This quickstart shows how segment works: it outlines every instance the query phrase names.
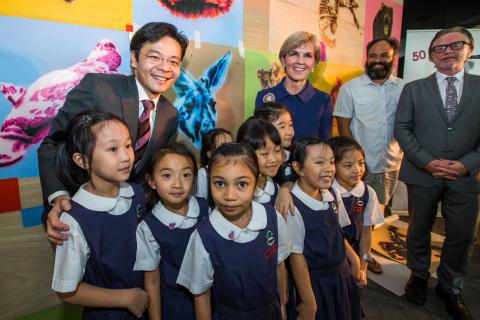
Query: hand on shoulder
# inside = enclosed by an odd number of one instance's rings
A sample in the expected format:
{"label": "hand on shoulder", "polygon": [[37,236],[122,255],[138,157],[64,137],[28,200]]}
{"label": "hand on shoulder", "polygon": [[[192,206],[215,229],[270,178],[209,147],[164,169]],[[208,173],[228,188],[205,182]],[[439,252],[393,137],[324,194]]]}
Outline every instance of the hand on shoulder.
{"label": "hand on shoulder", "polygon": [[49,241],[57,245],[62,245],[64,240],[65,242],[68,238],[68,235],[65,233],[69,230],[69,226],[60,220],[60,216],[64,211],[68,211],[71,209],[70,196],[60,196],[54,199],[52,208],[47,215],[46,226],[46,235]]}

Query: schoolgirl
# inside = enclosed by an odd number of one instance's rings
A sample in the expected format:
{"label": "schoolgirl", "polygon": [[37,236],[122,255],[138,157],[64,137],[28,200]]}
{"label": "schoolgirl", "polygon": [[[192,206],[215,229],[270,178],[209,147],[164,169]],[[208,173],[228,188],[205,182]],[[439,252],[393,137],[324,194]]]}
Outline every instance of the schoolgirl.
{"label": "schoolgirl", "polygon": [[291,113],[286,107],[286,106],[279,102],[264,102],[259,108],[255,109],[253,117],[266,121],[272,124],[278,131],[280,135],[281,140],[281,144],[285,154],[284,162],[288,161],[290,157],[290,151],[293,146],[292,141],[293,143],[294,134],[293,121]]}
{"label": "schoolgirl", "polygon": [[254,319],[263,320],[280,318],[286,301],[285,286],[284,260],[289,254],[288,236],[285,223],[281,217],[271,206],[263,205],[253,201],[253,197],[259,174],[258,164],[255,153],[250,146],[239,143],[226,143],[216,150],[209,163],[209,170],[211,193],[216,206],[209,218],[201,222],[191,236],[177,282],[190,290],[195,296],[195,310],[197,320],[212,319],[212,309],[214,319]]}
{"label": "schoolgirl", "polygon": [[274,182],[272,178],[275,177],[283,160],[283,152],[281,144],[281,139],[278,130],[271,124],[262,120],[254,118],[250,118],[240,126],[237,135],[237,141],[243,143],[250,145],[255,151],[258,160],[258,164],[260,173],[256,190],[255,189],[254,200],[260,203],[267,203],[274,206],[278,191],[278,184]]}
{"label": "schoolgirl", "polygon": [[345,236],[347,240],[358,256],[361,262],[361,277],[359,283],[361,287],[367,284],[366,270],[368,263],[371,259],[370,250],[371,250],[372,228],[375,224],[383,223],[384,219],[375,191],[363,182],[362,178],[365,173],[365,157],[364,152],[360,145],[354,140],[348,137],[334,137],[328,141],[333,150],[335,161],[336,172],[334,181],[332,186],[340,196],[338,200],[340,213],[338,216],[343,218],[340,224],[343,228]]}
{"label": "schoolgirl", "polygon": [[222,144],[228,142],[232,142],[233,138],[231,134],[228,130],[221,128],[214,128],[207,132],[202,138],[202,146],[200,152],[200,168],[197,175],[196,184],[195,194],[197,197],[201,197],[208,200],[208,185],[207,168],[209,160],[214,151]]}
{"label": "schoolgirl", "polygon": [[135,319],[141,317],[148,305],[147,293],[143,289],[143,273],[133,270],[136,251],[135,230],[139,221],[146,212],[144,191],[140,186],[127,183],[133,163],[134,155],[128,128],[124,121],[113,115],[94,111],[82,112],[71,120],[63,137],[57,137],[60,143],[57,155],[57,171],[63,183],[72,191],[77,190],[71,200],[72,209],[68,212],[63,212],[60,219],[70,226],[68,241],[56,248],[54,272],[52,287],[63,301],[84,306],[82,319]]}
{"label": "schoolgirl", "polygon": [[316,138],[304,138],[297,142],[294,148],[292,156],[292,165],[299,177],[291,192],[295,206],[295,213],[290,212],[287,221],[291,237],[292,251],[290,258],[290,264],[296,288],[297,299],[288,303],[297,303],[297,311],[302,319],[337,319],[347,320],[360,318],[360,307],[357,287],[351,274],[347,258],[357,275],[359,264],[353,252],[344,239],[343,231],[338,222],[338,207],[336,193],[331,187],[335,171],[333,151],[328,144]]}
{"label": "schoolgirl", "polygon": [[151,211],[139,225],[137,229],[137,258],[133,269],[145,271],[145,289],[150,297],[149,314],[149,319],[194,319],[193,295],[184,288],[177,285],[176,281],[188,241],[191,234],[195,229],[197,222],[208,217],[209,209],[207,201],[202,198],[191,196],[197,170],[194,156],[183,144],[175,143],[156,151],[152,156],[146,177],[148,185],[147,192]]}

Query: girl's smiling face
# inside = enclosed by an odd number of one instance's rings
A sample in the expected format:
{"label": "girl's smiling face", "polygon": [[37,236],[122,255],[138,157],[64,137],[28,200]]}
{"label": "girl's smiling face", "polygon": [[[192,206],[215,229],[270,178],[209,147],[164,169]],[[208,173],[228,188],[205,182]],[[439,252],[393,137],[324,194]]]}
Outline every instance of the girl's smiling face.
{"label": "girl's smiling face", "polygon": [[336,168],[336,172],[335,176],[338,183],[348,191],[352,190],[361,180],[365,172],[365,162],[364,158],[362,154],[359,150],[354,149],[345,152],[341,161],[337,162],[335,166]]}
{"label": "girl's smiling face", "polygon": [[319,191],[323,189],[327,189],[331,186],[335,172],[335,167],[333,151],[327,144],[313,144],[306,147],[306,156],[303,165],[301,165],[297,162],[292,163],[299,177],[299,185],[307,194],[317,196]]}
{"label": "girl's smiling face", "polygon": [[291,146],[294,135],[293,121],[289,112],[282,112],[277,120],[271,123],[277,128],[277,129],[280,135],[282,143],[282,147],[284,148],[288,148]]}
{"label": "girl's smiling face", "polygon": [[281,145],[275,145],[270,138],[266,138],[266,143],[265,147],[255,150],[256,155],[257,155],[260,174],[265,177],[274,177],[277,173],[279,168],[282,163],[283,159],[283,151]]}

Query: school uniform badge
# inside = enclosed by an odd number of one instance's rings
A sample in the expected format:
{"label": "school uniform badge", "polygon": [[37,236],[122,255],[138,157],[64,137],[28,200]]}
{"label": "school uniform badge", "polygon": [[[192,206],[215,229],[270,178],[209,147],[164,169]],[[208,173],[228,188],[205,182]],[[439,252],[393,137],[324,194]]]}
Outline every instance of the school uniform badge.
{"label": "school uniform badge", "polygon": [[359,198],[358,197],[353,207],[353,212],[356,213],[363,213],[364,209],[364,201],[362,197]]}
{"label": "school uniform badge", "polygon": [[330,206],[336,215],[337,213],[338,215],[338,207],[336,203],[335,202],[331,202]]}
{"label": "school uniform badge", "polygon": [[363,198],[357,198],[357,205],[361,207],[364,206],[364,202]]}
{"label": "school uniform badge", "polygon": [[266,259],[272,256],[277,252],[278,248],[278,244],[275,239],[274,233],[270,230],[267,230],[266,235],[266,243],[268,247],[267,248],[265,252]]}
{"label": "school uniform badge", "polygon": [[270,92],[263,96],[263,102],[275,102],[275,96],[274,94]]}
{"label": "school uniform badge", "polygon": [[266,233],[267,245],[271,247],[275,242],[275,238],[272,231],[270,230],[269,229]]}

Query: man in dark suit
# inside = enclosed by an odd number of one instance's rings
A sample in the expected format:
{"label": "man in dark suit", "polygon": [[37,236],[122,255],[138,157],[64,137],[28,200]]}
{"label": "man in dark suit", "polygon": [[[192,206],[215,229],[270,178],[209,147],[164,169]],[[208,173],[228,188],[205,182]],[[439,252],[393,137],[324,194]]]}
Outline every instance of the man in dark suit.
{"label": "man in dark suit", "polygon": [[129,126],[131,138],[135,148],[135,162],[130,181],[142,183],[149,156],[156,149],[176,140],[177,124],[177,109],[162,95],[175,83],[179,76],[181,63],[188,45],[188,40],[176,27],[167,23],[153,22],[145,25],[134,34],[130,44],[131,67],[133,76],[95,74],[87,74],[78,85],[68,94],[66,102],[52,122],[50,133],[43,141],[38,151],[39,168],[42,191],[47,208],[43,214],[47,229],[47,237],[56,244],[62,244],[68,237],[64,232],[69,228],[59,220],[60,213],[70,209],[70,196],[67,189],[54,173],[57,144],[54,137],[58,132],[64,131],[69,121],[79,113],[88,110],[93,110],[112,113],[124,119]]}
{"label": "man in dark suit", "polygon": [[419,306],[425,303],[431,255],[430,244],[430,232],[434,223],[439,201],[441,201],[441,211],[445,221],[445,240],[442,250],[441,261],[437,270],[438,282],[435,291],[445,301],[449,314],[456,319],[471,319],[471,315],[460,296],[464,278],[471,253],[478,215],[478,194],[480,190],[480,77],[464,72],[464,65],[470,56],[474,46],[474,40],[469,31],[460,27],[440,30],[431,41],[429,49],[430,60],[434,63],[437,71],[429,77],[406,84],[400,97],[395,120],[395,136],[404,152],[404,156],[400,171],[400,179],[407,185],[410,222],[407,235],[408,265],[412,273],[406,287],[406,298]]}

